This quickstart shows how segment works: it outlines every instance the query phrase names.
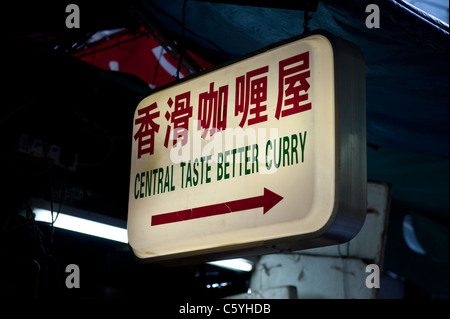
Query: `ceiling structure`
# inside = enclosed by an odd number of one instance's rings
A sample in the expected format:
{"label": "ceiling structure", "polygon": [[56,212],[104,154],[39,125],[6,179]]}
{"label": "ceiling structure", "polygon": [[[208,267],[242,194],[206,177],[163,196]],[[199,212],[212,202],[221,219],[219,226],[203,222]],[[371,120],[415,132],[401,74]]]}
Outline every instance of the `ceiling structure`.
{"label": "ceiling structure", "polygon": [[[127,216],[132,121],[134,110],[140,100],[153,92],[145,80],[135,75],[100,68],[80,58],[91,37],[99,31],[117,29],[134,36],[143,29],[158,41],[173,49],[173,58],[196,56],[212,65],[219,65],[254,51],[303,33],[306,27],[312,30],[322,29],[355,43],[363,53],[366,67],[368,176],[369,180],[390,183],[392,191],[392,204],[385,256],[385,267],[412,282],[436,297],[448,297],[448,257],[449,187],[448,183],[449,117],[448,75],[449,41],[448,25],[402,1],[390,0],[371,1],[380,8],[380,28],[366,27],[366,0],[344,0],[298,1],[299,7],[291,7],[291,1],[245,1],[245,5],[230,1],[165,1],[161,0],[117,1],[77,1],[80,11],[80,28],[68,29],[65,24],[67,3],[9,3],[6,10],[14,18],[7,21],[6,70],[3,75],[8,83],[4,105],[0,112],[0,126],[3,149],[1,159],[2,183],[7,187],[2,202],[6,203],[2,220],[3,231],[13,223],[12,213],[22,208],[27,198],[37,197],[74,206],[125,220]],[[402,237],[402,220],[407,213],[411,215],[418,237],[427,254],[419,255],[408,248]],[[56,144],[62,151],[59,165],[50,164],[45,154],[29,156],[29,149],[38,138],[44,147]],[[184,72],[199,73],[201,69],[192,57],[193,68]],[[23,243],[9,239],[10,247]],[[4,231],[1,235],[9,238],[9,233]],[[305,16],[311,17],[305,26]]]}

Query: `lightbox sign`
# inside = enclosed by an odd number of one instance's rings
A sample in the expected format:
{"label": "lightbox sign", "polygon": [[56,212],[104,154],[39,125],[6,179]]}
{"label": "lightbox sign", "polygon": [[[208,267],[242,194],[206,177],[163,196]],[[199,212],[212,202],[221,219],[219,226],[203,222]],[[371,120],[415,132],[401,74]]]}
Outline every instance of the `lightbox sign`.
{"label": "lightbox sign", "polygon": [[204,260],[301,249],[336,244],[350,239],[360,230],[366,211],[365,84],[364,63],[361,53],[353,44],[323,31],[317,31],[308,36],[287,41],[247,56],[232,63],[183,80],[153,93],[139,103],[134,115],[129,196],[128,227],[129,244],[137,257],[154,261],[166,261],[198,257]]}

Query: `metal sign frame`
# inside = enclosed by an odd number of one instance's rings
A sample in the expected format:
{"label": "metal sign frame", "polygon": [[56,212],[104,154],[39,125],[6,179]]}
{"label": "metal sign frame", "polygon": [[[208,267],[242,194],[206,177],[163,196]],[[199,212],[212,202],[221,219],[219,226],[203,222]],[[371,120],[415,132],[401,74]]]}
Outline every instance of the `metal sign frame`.
{"label": "metal sign frame", "polygon": [[[332,245],[348,241],[358,233],[365,219],[367,200],[366,135],[365,77],[364,60],[361,52],[354,44],[322,30],[316,31],[278,43],[225,64],[188,77],[154,91],[150,97],[158,93],[208,76],[227,67],[232,67],[238,63],[292,43],[316,37],[327,40],[332,49],[332,54],[334,102],[334,169],[334,201],[331,208],[328,220],[318,229],[310,232],[287,236],[273,237],[246,242],[238,242],[206,248],[187,250],[166,254],[146,255],[142,249],[136,249],[136,238],[142,234],[142,229],[136,230],[133,213],[135,209],[133,203],[139,198],[139,193],[136,189],[139,177],[133,165],[137,155],[135,143],[133,142],[128,224],[129,243],[136,256],[142,260],[153,262],[163,262],[167,264],[196,263],[196,262],[290,251]],[[161,214],[153,212],[146,217],[150,226],[150,220],[155,220],[154,215],[159,215],[159,224],[170,223],[173,218],[177,219],[185,213],[192,217],[193,212],[192,207],[184,207],[185,211]],[[205,212],[214,205],[198,205],[200,209],[198,217],[211,216],[215,212]],[[252,209],[257,207],[247,203],[238,209]],[[138,110],[143,108],[140,102],[135,114],[135,122],[139,115]],[[275,206],[280,199],[268,191],[268,196],[275,196]],[[264,207],[264,214],[272,207]],[[262,200],[263,197],[257,197],[254,201]]]}

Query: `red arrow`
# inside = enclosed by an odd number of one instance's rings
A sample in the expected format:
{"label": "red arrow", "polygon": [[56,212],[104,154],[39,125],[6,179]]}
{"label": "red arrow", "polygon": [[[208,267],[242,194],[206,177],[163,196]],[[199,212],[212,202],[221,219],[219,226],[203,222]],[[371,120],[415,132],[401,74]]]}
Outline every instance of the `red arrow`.
{"label": "red arrow", "polygon": [[216,204],[184,210],[156,215],[152,216],[152,221],[151,225],[153,226],[177,222],[194,219],[212,216],[247,210],[256,208],[263,207],[263,214],[267,213],[274,206],[284,198],[265,188],[264,189],[264,194],[260,196],[252,197],[228,202]]}

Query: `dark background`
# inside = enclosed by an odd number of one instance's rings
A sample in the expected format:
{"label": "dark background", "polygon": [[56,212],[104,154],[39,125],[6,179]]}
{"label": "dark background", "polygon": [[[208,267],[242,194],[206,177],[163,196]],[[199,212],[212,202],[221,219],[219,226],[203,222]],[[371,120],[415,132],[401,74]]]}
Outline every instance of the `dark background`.
{"label": "dark background", "polygon": [[[71,233],[33,222],[28,199],[39,198],[54,202],[55,211],[60,203],[125,220],[127,216],[132,120],[135,107],[151,91],[147,84],[133,75],[100,69],[73,57],[75,48],[97,31],[125,27],[134,33],[143,23],[130,14],[129,5],[135,5],[169,39],[178,43],[180,50],[188,49],[214,64],[219,64],[303,32],[304,12],[297,9],[234,5],[201,1],[159,1],[77,1],[81,14],[81,29],[67,29],[65,23],[67,2],[10,2],[3,8],[4,40],[2,44],[2,105],[0,109],[1,239],[0,295],[33,298],[56,297],[102,298],[159,296],[215,298],[247,291],[250,274],[224,270],[205,264],[168,268],[163,266],[143,264],[134,257],[127,245]],[[357,44],[363,52],[366,64],[367,102],[368,176],[370,180],[390,183],[393,190],[383,270],[397,274],[405,283],[405,298],[448,298],[448,27],[394,1],[372,1],[380,6],[381,29],[368,29],[365,25],[366,1],[319,1],[309,23],[309,29],[323,29]],[[402,236],[402,221],[405,214],[411,214],[418,238],[428,253],[420,255],[409,249]],[[80,267],[82,289],[67,289],[64,284],[66,266],[72,262]],[[17,150],[33,138],[44,141],[44,154],[40,157],[25,155]],[[52,143],[63,148],[60,165],[56,165],[45,154]],[[207,289],[206,284],[230,282],[228,286],[218,289]],[[76,170],[69,169],[76,159],[77,163]]]}

